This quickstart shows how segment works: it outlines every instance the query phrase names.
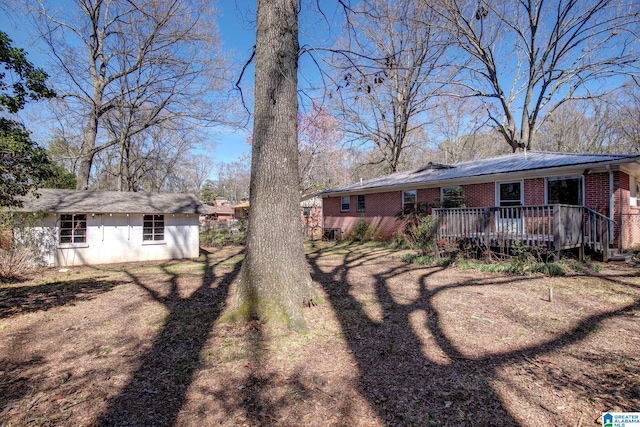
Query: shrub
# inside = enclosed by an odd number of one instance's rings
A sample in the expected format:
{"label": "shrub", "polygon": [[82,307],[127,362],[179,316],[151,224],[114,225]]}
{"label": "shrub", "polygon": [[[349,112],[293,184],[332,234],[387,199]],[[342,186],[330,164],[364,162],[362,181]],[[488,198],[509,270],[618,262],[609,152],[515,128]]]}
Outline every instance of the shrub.
{"label": "shrub", "polygon": [[406,243],[409,248],[416,250],[423,256],[433,249],[434,245],[435,229],[435,223],[432,215],[428,213],[430,206],[421,202],[415,210],[404,211],[395,216],[404,221],[404,227],[396,234],[396,238]]}
{"label": "shrub", "polygon": [[229,223],[214,224],[210,227],[202,230],[200,234],[200,245],[207,247],[220,247],[232,244],[239,245],[244,245],[246,236],[244,222],[234,221]]}
{"label": "shrub", "polygon": [[427,255],[420,256],[415,254],[406,254],[401,257],[401,261],[406,263],[423,265],[430,266],[437,266],[446,267],[450,265],[454,262],[452,258],[444,257],[438,258]]}
{"label": "shrub", "polygon": [[0,212],[0,278],[9,279],[16,278],[32,269],[46,265],[47,257],[55,246],[56,239],[55,235],[40,226],[43,218],[43,214],[27,214],[11,212]]}
{"label": "shrub", "polygon": [[380,234],[379,228],[374,225],[363,218],[359,218],[359,219],[351,231],[349,237],[351,240],[364,242],[369,241],[379,240]]}
{"label": "shrub", "polygon": [[566,274],[565,270],[561,264],[554,262],[549,263],[539,263],[535,264],[531,270],[533,272],[541,273],[550,276],[563,276]]}

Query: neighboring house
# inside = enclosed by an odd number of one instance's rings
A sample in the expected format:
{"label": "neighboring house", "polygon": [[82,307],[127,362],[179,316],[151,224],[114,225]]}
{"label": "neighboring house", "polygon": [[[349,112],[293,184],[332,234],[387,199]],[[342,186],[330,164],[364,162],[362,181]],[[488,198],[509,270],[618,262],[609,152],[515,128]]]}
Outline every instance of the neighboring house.
{"label": "neighboring house", "polygon": [[249,206],[249,201],[242,201],[242,202],[238,204],[233,206],[234,214],[234,218],[239,220],[246,219],[248,218]]}
{"label": "neighboring house", "polygon": [[42,242],[38,258],[45,264],[53,266],[66,266],[189,258],[199,257],[199,216],[203,211],[202,205],[194,195],[161,193],[63,190],[40,189],[38,198],[30,197],[24,198],[24,206],[18,211],[27,212],[40,212],[44,214],[41,228]]}
{"label": "neighboring house", "polygon": [[627,249],[640,244],[640,218],[637,198],[640,198],[640,155],[618,154],[578,154],[535,152],[525,152],[450,165],[430,164],[417,170],[397,173],[322,192],[324,223],[322,227],[348,235],[360,217],[379,227],[381,234],[388,238],[402,225],[396,215],[406,208],[414,208],[419,202],[434,206],[446,199],[453,189],[461,193],[466,208],[517,207],[564,204],[578,206],[601,213],[610,220],[611,242],[616,248]]}
{"label": "neighboring house", "polygon": [[322,236],[322,197],[313,197],[301,201],[300,205],[301,209],[301,216],[304,235],[305,237],[318,238]]}
{"label": "neighboring house", "polygon": [[235,219],[234,218],[234,211],[232,207],[228,205],[216,206],[204,205],[203,212],[204,221],[208,226],[212,222],[220,223]]}
{"label": "neighboring house", "polygon": [[229,205],[231,203],[224,197],[222,197],[218,196],[217,198],[216,196],[213,202],[213,205],[216,206],[220,207],[221,206]]}

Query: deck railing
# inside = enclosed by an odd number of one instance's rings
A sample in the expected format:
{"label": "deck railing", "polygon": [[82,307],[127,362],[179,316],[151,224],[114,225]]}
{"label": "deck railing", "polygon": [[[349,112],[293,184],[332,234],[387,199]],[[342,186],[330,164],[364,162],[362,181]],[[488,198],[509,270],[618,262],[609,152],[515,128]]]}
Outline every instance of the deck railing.
{"label": "deck railing", "polygon": [[571,248],[589,248],[603,253],[606,258],[609,239],[609,218],[589,209],[577,206],[555,204],[555,205],[474,208],[439,208],[433,210],[436,227],[436,238],[439,243],[457,243],[461,240],[466,240],[488,248],[493,247],[508,247],[517,240],[530,246],[541,245],[551,250],[558,251]]}
{"label": "deck railing", "polygon": [[589,208],[585,208],[585,246],[592,250],[602,253],[604,262],[608,260],[608,251],[609,245],[612,241],[611,229],[614,222],[607,217]]}

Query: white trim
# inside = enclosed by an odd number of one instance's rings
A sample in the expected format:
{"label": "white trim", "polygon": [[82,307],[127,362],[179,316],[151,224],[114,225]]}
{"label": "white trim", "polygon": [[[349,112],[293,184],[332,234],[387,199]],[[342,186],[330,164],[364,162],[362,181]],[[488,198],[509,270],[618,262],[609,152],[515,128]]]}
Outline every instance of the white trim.
{"label": "white trim", "polygon": [[167,243],[165,240],[151,241],[148,240],[146,241],[143,240],[142,243],[143,246],[152,245],[166,245]]}
{"label": "white trim", "polygon": [[89,244],[85,242],[86,243],[59,243],[58,241],[57,249],[69,249],[84,248],[88,248]]}

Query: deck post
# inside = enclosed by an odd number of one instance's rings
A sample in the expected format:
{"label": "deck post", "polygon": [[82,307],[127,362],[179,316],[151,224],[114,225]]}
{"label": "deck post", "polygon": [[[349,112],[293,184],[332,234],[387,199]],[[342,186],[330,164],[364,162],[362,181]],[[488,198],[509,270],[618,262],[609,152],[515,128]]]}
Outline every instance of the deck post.
{"label": "deck post", "polygon": [[580,210],[581,213],[580,218],[581,216],[580,234],[579,257],[579,262],[584,262],[585,252],[585,216],[584,207],[581,207]]}
{"label": "deck post", "polygon": [[604,228],[603,226],[603,234],[604,238],[603,239],[602,250],[603,262],[608,262],[609,258],[609,250],[610,234],[610,230],[611,228],[609,223],[606,223]]}
{"label": "deck post", "polygon": [[553,244],[554,246],[554,250],[557,251],[557,261],[559,261],[561,252],[561,229],[562,223],[561,225],[560,205],[556,204],[553,207],[553,230],[554,240]]}
{"label": "deck post", "polygon": [[434,226],[436,231],[435,233],[434,246],[434,255],[437,259],[438,258],[440,257],[439,252],[438,243],[440,239],[441,232],[440,228],[441,224],[439,220],[438,209],[433,209],[432,213]]}
{"label": "deck post", "polygon": [[482,229],[484,245],[487,251],[490,247],[491,242],[490,231],[491,210],[492,209],[488,207],[484,209],[484,220],[482,225],[483,229]]}

